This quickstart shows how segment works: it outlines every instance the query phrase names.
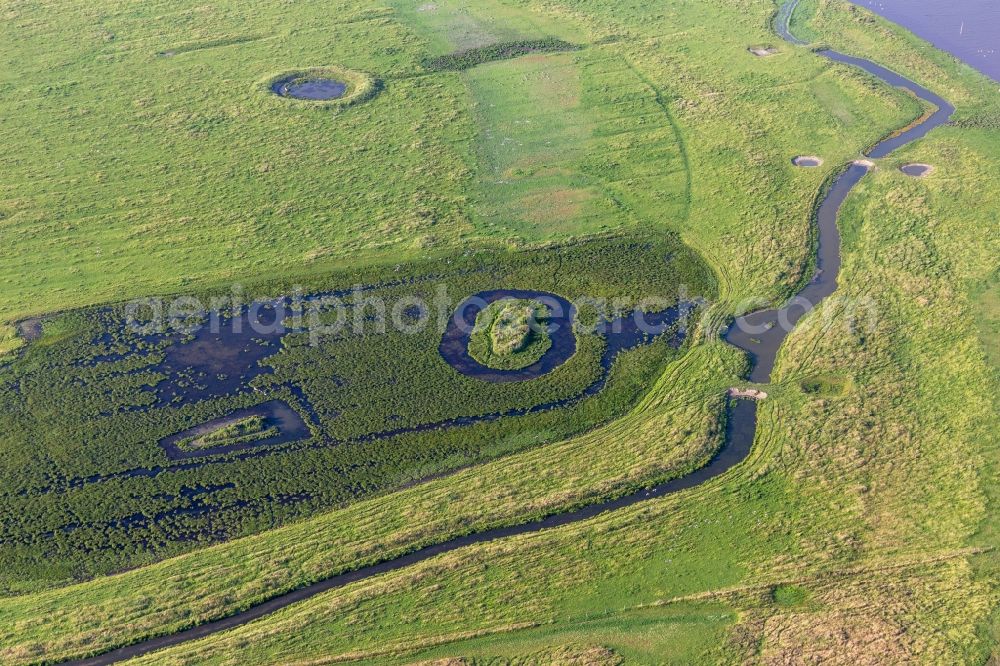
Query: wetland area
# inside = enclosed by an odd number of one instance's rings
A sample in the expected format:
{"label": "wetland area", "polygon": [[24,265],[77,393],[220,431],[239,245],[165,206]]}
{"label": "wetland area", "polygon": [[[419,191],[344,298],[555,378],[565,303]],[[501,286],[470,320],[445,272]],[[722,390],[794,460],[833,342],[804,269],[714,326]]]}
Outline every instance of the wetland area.
{"label": "wetland area", "polygon": [[[492,382],[518,382],[534,379],[565,363],[575,353],[576,341],[571,329],[575,309],[571,303],[555,294],[520,290],[495,290],[476,294],[474,307],[467,301],[459,307],[440,343],[440,355],[461,373]],[[338,575],[275,598],[233,616],[75,663],[82,664],[105,664],[238,626],[330,589],[410,565],[465,546],[546,529],[592,518],[598,515],[698,485],[731,469],[749,455],[756,432],[756,400],[766,398],[764,391],[730,389],[722,446],[706,465],[677,479],[610,500],[523,524],[477,532],[420,549],[401,557]],[[859,160],[846,165],[827,189],[816,210],[817,236],[814,277],[782,308],[754,312],[737,318],[724,336],[726,341],[748,353],[752,365],[747,379],[757,384],[768,384],[778,351],[798,321],[836,291],[841,259],[837,214],[850,192],[871,169],[871,162]],[[536,363],[522,370],[501,371],[481,365],[468,355],[468,343],[478,312],[491,302],[506,298],[539,300],[547,303],[553,312],[549,333],[552,339],[551,349]],[[904,88],[935,109],[917,122],[878,143],[866,152],[866,157],[881,158],[925,135],[948,120],[955,109],[946,101],[921,86],[873,62],[825,49],[819,56],[863,69],[891,86]],[[616,342],[611,337],[601,363],[605,373],[583,393],[603,383],[617,349],[626,349],[637,341],[635,329]],[[792,44],[802,42],[788,32],[789,17],[795,6],[794,1],[785,5],[777,19],[777,31]],[[813,157],[797,157],[794,163],[799,166],[819,166],[823,161]],[[662,316],[666,326],[677,318],[676,310]],[[563,402],[548,403],[545,408],[561,406]]]}
{"label": "wetland area", "polygon": [[[72,0],[59,5],[12,5],[0,27],[0,52],[16,67],[0,87],[9,151],[0,203],[0,285],[0,663],[315,663],[796,663],[803,661],[983,663],[996,654],[995,438],[997,269],[998,89],[989,77],[991,4],[850,0],[668,0],[658,5],[486,0],[327,6],[259,0],[250,12],[230,2],[166,12],[129,0],[112,14]],[[921,35],[955,55],[973,44],[972,68],[919,40]],[[918,37],[880,17],[897,12]]]}

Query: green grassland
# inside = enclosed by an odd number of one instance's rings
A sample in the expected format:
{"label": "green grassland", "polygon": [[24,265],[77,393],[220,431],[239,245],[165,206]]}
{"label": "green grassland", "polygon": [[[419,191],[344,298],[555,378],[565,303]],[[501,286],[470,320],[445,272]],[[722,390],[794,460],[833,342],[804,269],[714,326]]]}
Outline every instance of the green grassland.
{"label": "green grassland", "polygon": [[[335,109],[365,102],[376,96],[380,91],[383,84],[373,75],[335,66],[310,68],[303,71],[287,72],[262,82],[258,92],[265,95],[274,93],[274,85],[279,84],[285,86],[295,83],[301,83],[321,79],[332,79],[344,84],[344,91],[334,100],[304,100],[296,98],[288,98],[293,104],[297,102],[304,106],[310,105],[327,110]],[[170,57],[177,54],[174,51]]]}
{"label": "green grassland", "polygon": [[[227,11],[196,5],[122,2],[99,9],[82,2],[38,14],[19,4],[6,9],[3,38],[9,57],[2,84],[5,123],[0,140],[11,147],[0,192],[0,241],[10,252],[0,271],[0,321],[136,295],[167,292],[261,275],[324,273],[347,262],[399,261],[482,238],[549,240],[641,223],[674,225],[704,246],[742,228],[742,218],[760,218],[769,238],[783,238],[783,247],[754,249],[751,235],[728,242],[738,254],[719,265],[766,255],[785,263],[755,269],[757,293],[796,281],[805,254],[799,225],[812,184],[783,164],[789,153],[809,149],[843,153],[845,127],[826,116],[809,90],[789,87],[787,101],[812,117],[791,128],[761,105],[742,104],[740,116],[751,135],[731,130],[735,110],[714,92],[668,75],[670,63],[647,60],[645,71],[635,70],[634,42],[613,41],[618,27],[595,14],[477,2],[474,8],[437,3],[433,12],[359,4],[299,3],[291,14],[283,5],[234,3]],[[258,83],[291,69],[329,64],[374,73],[386,86],[378,98],[335,114],[263,93]],[[423,58],[500,40],[551,37],[591,46],[577,54],[541,55],[462,73],[427,73]],[[671,115],[698,114],[707,133],[684,140],[711,143],[713,172],[689,163]],[[742,88],[739,97],[761,94],[766,65],[747,61],[732,70],[727,85]],[[695,212],[716,224],[683,225],[692,187],[720,188],[720,206]],[[859,113],[853,132],[870,132],[869,113],[885,124],[908,112],[899,96],[893,105],[874,105]],[[841,94],[856,101],[871,92],[849,71],[835,74]],[[830,76],[812,59],[800,57],[790,69],[803,79]],[[752,181],[735,182],[750,154],[762,169]],[[663,85],[686,102],[667,109]],[[695,67],[716,69],[711,51]],[[758,133],[775,137],[765,148],[752,139]],[[541,71],[549,58],[567,66]],[[56,50],[43,45],[68,32]],[[727,134],[735,144],[726,148],[716,139]],[[545,95],[549,77],[559,94]],[[692,166],[703,176],[689,184]],[[539,215],[539,202],[552,209]]]}
{"label": "green grassland", "polygon": [[[823,180],[861,150],[922,111],[911,98],[791,45],[769,58],[754,58],[746,46],[775,41],[768,27],[775,5],[757,0],[611,4],[580,0],[514,0],[385,7],[351,3],[322,29],[294,31],[295,19],[314,26],[319,5],[256,6],[258,19],[238,5],[229,11],[121,3],[99,15],[80,3],[44,22],[19,5],[5,11],[20,31],[13,61],[44,64],[43,73],[113,69],[127,81],[144,80],[127,26],[154,25],[143,43],[153,54],[175,42],[212,44],[144,62],[144,67],[177,67],[172,91],[211,104],[217,89],[177,84],[196,72],[231,81],[311,63],[318,42],[334,63],[380,74],[388,84],[379,97],[340,113],[293,116],[276,100],[228,101],[231,117],[189,144],[174,136],[160,154],[191,154],[202,175],[151,172],[135,178],[133,195],[85,181],[109,155],[87,154],[77,181],[58,183],[26,173],[57,149],[30,124],[15,190],[4,202],[0,233],[15,242],[22,270],[3,268],[12,317],[123,297],[113,277],[127,271],[129,294],[176,290],[180,274],[203,289],[232,275],[275,277],[266,291],[311,273],[316,287],[339,282],[314,275],[349,261],[405,263],[409,272],[438,272],[451,245],[564,243],[566,250],[484,254],[486,264],[513,255],[499,281],[523,274],[528,287],[563,291],[553,274],[587,289],[648,287],[648,273],[590,272],[587,247],[624,240],[570,241],[581,236],[674,232],[710,265],[718,285],[700,333],[680,355],[650,346],[620,360],[637,382],[603,394],[613,403],[579,416],[559,411],[502,445],[487,428],[435,435],[413,449],[423,455],[464,450],[463,462],[387,466],[377,448],[364,451],[388,489],[432,471],[480,463],[394,492],[367,491],[333,509],[244,521],[230,540],[165,559],[169,548],[104,560],[84,543],[67,543],[47,572],[43,552],[28,545],[4,562],[8,595],[0,599],[0,661],[16,664],[78,656],[230,614],[282,591],[459,534],[510,524],[677,476],[707,461],[721,441],[724,393],[746,370],[745,358],[715,336],[718,324],[750,298],[778,301],[810,274],[810,211]],[[993,84],[878,19],[839,0],[819,0],[805,19],[820,40],[899,70],[956,103],[958,122],[882,161],[851,195],[842,212],[843,266],[834,308],[805,318],[780,353],[750,458],[731,472],[690,490],[562,528],[463,549],[321,595],[238,629],[148,656],[137,663],[406,663],[465,656],[473,663],[548,662],[584,655],[594,663],[796,661],[982,663],[995,648],[997,443],[996,282],[1000,241],[990,223],[1000,205],[1000,99]],[[67,383],[40,392],[32,408],[6,413],[11,469],[102,469],[115,460],[115,447],[78,443],[57,397],[84,394]],[[458,72],[424,73],[418,63],[455,50],[551,36],[586,47],[577,52],[533,55]],[[52,502],[5,498],[5,528],[24,516],[29,534],[83,510],[98,516],[136,491],[105,486]],[[52,377],[62,353],[86,343],[86,311],[64,315],[2,372]],[[152,223],[127,243],[120,234],[136,224],[127,214],[109,226],[102,204],[119,213],[146,196],[183,188],[219,198],[150,202],[150,215],[189,215],[189,231]],[[265,148],[259,137],[279,129],[298,138],[274,156],[275,190],[212,169]],[[5,82],[26,119],[87,91],[55,80],[50,90]],[[321,351],[291,350],[275,378],[300,377],[310,395],[322,396],[324,379],[305,373]],[[258,223],[214,226],[201,213],[266,210],[280,190],[291,207]],[[84,25],[67,47],[104,60],[42,49],[46,27],[71,18]],[[86,249],[98,239],[113,245],[100,262],[58,263],[40,273],[65,244]],[[364,166],[337,161],[349,136],[383,141]],[[894,168],[909,160],[935,164],[931,177],[910,180]],[[84,113],[72,121],[54,114],[52,137],[97,119]],[[286,489],[264,473],[246,487],[257,496]],[[795,170],[789,158],[806,152],[826,159],[820,169]],[[177,248],[139,267],[140,238],[150,246]],[[411,419],[427,407],[385,387],[377,397],[412,405]],[[489,282],[473,273],[448,278],[467,292]],[[588,270],[553,270],[550,262],[576,254]],[[123,565],[142,566],[77,584],[55,585]],[[90,400],[129,400],[136,387],[123,382],[115,394]],[[492,392],[468,398],[493,404],[516,398]],[[146,71],[151,85],[165,86],[169,74]],[[126,549],[134,536],[125,531],[112,541]],[[128,133],[107,139],[124,152]],[[295,465],[329,464],[297,454]],[[213,157],[194,148],[228,146]],[[127,500],[148,511],[150,496]]]}
{"label": "green grassland", "polygon": [[[306,11],[339,18],[319,29],[296,30],[279,6],[234,5],[227,10],[171,3],[118,4],[99,8],[80,3],[37,15],[27,5],[6,7],[4,44],[11,44],[3,83],[5,111],[4,144],[13,147],[4,169],[2,243],[11,253],[3,268],[3,318],[241,277],[311,269],[329,255],[349,256],[367,248],[405,258],[421,230],[435,225],[439,236],[455,240],[465,229],[461,189],[469,167],[455,144],[468,130],[455,114],[456,83],[401,78],[375,102],[387,113],[365,113],[365,105],[337,114],[302,106],[263,92],[258,83],[275,74],[301,67],[335,65],[387,75],[419,72],[415,52],[372,49],[371,44],[407,43],[412,37],[366,8],[315,3]],[[419,107],[406,100],[418,85],[425,92]],[[410,176],[387,181],[375,176],[389,171]],[[412,140],[415,125],[422,124],[421,141]],[[57,50],[39,46],[54,39],[62,46]],[[428,192],[426,182],[441,182]]]}

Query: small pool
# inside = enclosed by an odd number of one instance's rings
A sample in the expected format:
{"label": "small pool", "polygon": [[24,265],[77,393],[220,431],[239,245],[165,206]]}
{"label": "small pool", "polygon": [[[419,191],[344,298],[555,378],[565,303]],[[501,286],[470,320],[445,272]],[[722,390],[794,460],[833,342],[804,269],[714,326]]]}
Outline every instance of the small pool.
{"label": "small pool", "polygon": [[814,156],[798,156],[793,159],[792,162],[795,166],[802,167],[817,167],[822,165],[823,161],[821,158]]}
{"label": "small pool", "polygon": [[[272,446],[307,439],[311,434],[308,426],[299,414],[287,403],[282,400],[274,400],[252,407],[235,410],[225,416],[217,418],[162,439],[159,443],[171,461],[227,453],[260,447]],[[185,450],[179,447],[178,443],[185,438],[207,434],[220,427],[251,416],[260,416],[268,428],[272,427],[276,430],[275,434],[250,442],[202,448],[198,450]]]}
{"label": "small pool", "polygon": [[915,164],[907,164],[900,167],[900,171],[906,175],[913,177],[921,177],[926,175],[934,169],[931,165],[914,163]]}
{"label": "small pool", "polygon": [[337,99],[343,96],[347,90],[347,83],[327,78],[312,78],[308,79],[297,77],[277,81],[272,86],[272,92],[280,96],[308,100],[320,101]]}

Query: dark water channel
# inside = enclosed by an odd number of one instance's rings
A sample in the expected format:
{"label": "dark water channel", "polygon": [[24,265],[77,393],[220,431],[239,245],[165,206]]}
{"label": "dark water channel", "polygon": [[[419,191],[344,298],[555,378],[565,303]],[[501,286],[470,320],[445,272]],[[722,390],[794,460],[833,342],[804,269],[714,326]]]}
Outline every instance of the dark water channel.
{"label": "dark water channel", "polygon": [[[768,383],[775,359],[781,344],[801,317],[816,307],[836,290],[840,261],[840,238],[837,226],[837,216],[841,205],[854,187],[872,167],[864,160],[858,160],[848,166],[834,181],[820,205],[816,215],[818,231],[816,263],[816,272],[811,282],[782,308],[754,312],[739,318],[724,336],[727,342],[747,352],[752,360],[751,382]],[[866,152],[864,156],[876,159],[885,157],[895,150],[924,136],[933,129],[947,122],[955,108],[942,98],[923,87],[873,62],[829,50],[822,50],[819,54],[836,62],[858,67],[893,86],[908,90],[922,100],[937,108],[913,125],[880,141]],[[795,43],[803,43],[787,32],[789,10],[797,4],[796,0],[783,6],[776,20],[776,28],[782,36]]]}
{"label": "dark water channel", "polygon": [[756,405],[749,401],[737,401],[728,407],[729,416],[726,435],[727,445],[706,465],[688,475],[605,502],[593,504],[568,512],[551,515],[543,519],[461,536],[441,543],[425,547],[393,559],[328,578],[275,597],[231,616],[199,625],[171,634],[150,639],[89,658],[70,662],[76,666],[103,666],[240,626],[321,593],[385,573],[395,571],[439,555],[468,546],[557,527],[592,518],[605,512],[623,508],[695,486],[723,473],[748,455],[754,434]]}

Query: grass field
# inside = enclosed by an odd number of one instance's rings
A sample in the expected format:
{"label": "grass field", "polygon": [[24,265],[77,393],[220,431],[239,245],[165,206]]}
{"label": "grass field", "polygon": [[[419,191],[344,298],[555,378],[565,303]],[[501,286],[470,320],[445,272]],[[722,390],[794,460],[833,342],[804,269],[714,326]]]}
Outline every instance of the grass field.
{"label": "grass field", "polygon": [[[533,422],[426,436],[401,464],[374,446],[355,452],[366,473],[395,475],[375,491],[331,496],[297,514],[235,519],[227,542],[141,549],[128,529],[115,532],[116,560],[61,535],[57,552],[5,544],[6,596],[0,598],[0,661],[19,665],[91,653],[235,612],[285,590],[459,534],[516,522],[674,477],[703,463],[720,444],[725,391],[744,375],[746,359],[715,336],[718,325],[749,302],[778,302],[811,274],[811,209],[825,179],[870,144],[921,114],[916,102],[860,73],[785,44],[775,56],[755,58],[746,47],[777,42],[767,26],[776,6],[756,0],[624,4],[569,0],[371,5],[353,0],[336,9],[318,3],[233,5],[229,11],[121,2],[110,9],[10,7],[3,49],[18,73],[0,84],[11,118],[0,127],[0,141],[24,145],[2,186],[0,238],[17,259],[1,269],[6,319],[145,294],[216,288],[237,277],[268,293],[304,279],[319,287],[393,274],[397,263],[412,275],[475,265],[474,246],[497,276],[460,273],[448,283],[469,294],[497,281],[530,288],[623,291],[698,282],[712,299],[699,331],[679,354],[652,346],[623,357],[601,405]],[[244,627],[142,658],[135,663],[406,663],[464,657],[471,663],[662,663],[720,662],[981,663],[996,657],[997,332],[1000,183],[1000,98],[994,85],[864,11],[837,0],[815,0],[792,26],[798,33],[890,66],[956,103],[956,122],[878,163],[841,210],[843,265],[833,309],[804,319],[781,350],[749,459],[729,473],[690,490],[562,528],[475,546],[312,598]],[[61,406],[81,399],[80,423],[97,402],[127,401],[149,376],[125,375],[98,397],[74,385],[59,356],[89,343],[86,309],[46,321],[43,337],[0,368],[5,377],[34,376],[40,393],[30,408],[4,410],[9,469],[31,476],[28,497],[4,497],[4,533],[33,538],[83,512],[159,510],[157,481],[83,487],[51,500],[29,494],[52,469],[106,472],[141,450],[154,463],[155,433],[177,430],[168,418],[138,430],[126,456],[96,430],[81,440]],[[555,375],[526,396],[422,381],[436,349],[434,340],[413,339],[413,348],[350,350],[414,364],[412,397],[390,384],[370,388],[375,404],[404,405],[403,419],[566,394]],[[371,72],[386,82],[377,98],[335,113],[303,113],[251,92],[262,76],[323,63]],[[276,366],[276,380],[301,380],[329,429],[367,428],[390,414],[351,416],[345,405],[370,395],[335,391],[303,368],[342,367],[304,347]],[[459,71],[424,72],[425,59],[488,44],[549,37],[580,45],[580,51],[529,55]],[[644,253],[597,251],[651,235],[672,247],[684,270],[650,277]],[[252,461],[239,471],[233,496],[260,497],[293,490]],[[913,160],[937,166],[926,179],[907,178],[895,168]],[[279,465],[319,469],[330,461],[292,452]],[[42,48],[69,22],[80,26],[61,51]],[[790,159],[804,153],[824,157],[821,169],[796,169]],[[4,380],[8,406],[33,386]],[[99,136],[103,152],[59,138]],[[402,483],[446,468],[455,473],[401,488]],[[128,87],[141,81],[156,87],[143,97]],[[126,564],[129,571],[77,582]],[[368,363],[340,370],[360,378]],[[686,256],[672,233],[701,256]],[[593,355],[573,359],[582,374]]]}

